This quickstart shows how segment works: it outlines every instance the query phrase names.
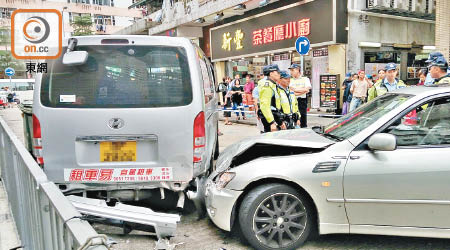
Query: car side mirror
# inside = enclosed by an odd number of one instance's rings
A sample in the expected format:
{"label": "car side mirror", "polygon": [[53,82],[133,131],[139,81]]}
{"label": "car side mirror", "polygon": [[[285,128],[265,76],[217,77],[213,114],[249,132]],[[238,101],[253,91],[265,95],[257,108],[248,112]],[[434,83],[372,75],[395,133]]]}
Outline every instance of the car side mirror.
{"label": "car side mirror", "polygon": [[71,66],[75,66],[85,64],[88,58],[88,52],[86,51],[69,51],[71,52],[66,52],[63,57],[63,64],[66,65]]}
{"label": "car side mirror", "polygon": [[396,138],[394,135],[385,133],[379,133],[370,137],[368,142],[368,146],[371,150],[384,151],[393,151],[395,150],[397,146],[396,142]]}

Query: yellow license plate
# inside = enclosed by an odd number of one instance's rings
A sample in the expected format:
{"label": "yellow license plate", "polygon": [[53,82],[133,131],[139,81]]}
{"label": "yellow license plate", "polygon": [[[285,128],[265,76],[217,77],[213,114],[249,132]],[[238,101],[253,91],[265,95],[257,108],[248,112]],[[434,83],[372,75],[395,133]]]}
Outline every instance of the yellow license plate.
{"label": "yellow license plate", "polygon": [[132,161],[136,161],[136,149],[137,145],[136,141],[129,141],[125,142],[100,142],[100,162],[117,162]]}

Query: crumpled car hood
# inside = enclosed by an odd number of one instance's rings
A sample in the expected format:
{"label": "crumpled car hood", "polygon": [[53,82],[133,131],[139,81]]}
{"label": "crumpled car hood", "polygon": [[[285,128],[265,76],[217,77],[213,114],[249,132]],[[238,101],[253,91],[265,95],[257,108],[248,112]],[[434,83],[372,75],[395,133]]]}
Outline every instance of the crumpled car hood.
{"label": "crumpled car hood", "polygon": [[327,147],[335,142],[318,134],[311,129],[294,129],[296,130],[291,130],[268,133],[257,136],[244,139],[226,148],[220,155],[216,163],[216,172],[221,172],[227,169],[234,157],[240,155],[255,144],[261,144],[279,146],[284,146],[304,148],[319,149]]}

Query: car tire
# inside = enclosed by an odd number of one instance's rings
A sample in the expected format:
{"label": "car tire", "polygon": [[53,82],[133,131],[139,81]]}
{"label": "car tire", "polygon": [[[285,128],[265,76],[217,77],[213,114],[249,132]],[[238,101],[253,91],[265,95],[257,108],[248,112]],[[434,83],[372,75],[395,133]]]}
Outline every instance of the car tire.
{"label": "car tire", "polygon": [[306,241],[313,230],[315,224],[313,207],[307,198],[292,187],[282,184],[266,184],[257,187],[249,192],[244,198],[239,209],[239,224],[245,238],[254,248],[268,250],[278,249],[282,250],[295,249],[302,245]]}

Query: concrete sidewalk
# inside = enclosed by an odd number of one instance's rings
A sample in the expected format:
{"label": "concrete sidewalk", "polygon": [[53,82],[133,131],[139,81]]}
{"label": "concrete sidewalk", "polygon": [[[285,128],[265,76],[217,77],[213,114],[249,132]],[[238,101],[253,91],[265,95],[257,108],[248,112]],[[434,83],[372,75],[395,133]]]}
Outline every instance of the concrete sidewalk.
{"label": "concrete sidewalk", "polygon": [[[6,191],[4,185],[2,181],[0,181],[0,250],[7,250],[21,246],[20,240],[12,214],[10,209]],[[16,107],[14,108],[4,109],[0,110],[0,115],[7,123],[14,132],[23,143],[24,136],[22,131],[18,131],[17,127],[23,127],[21,126],[10,126],[13,124],[21,123],[23,119],[19,119],[21,111]]]}

